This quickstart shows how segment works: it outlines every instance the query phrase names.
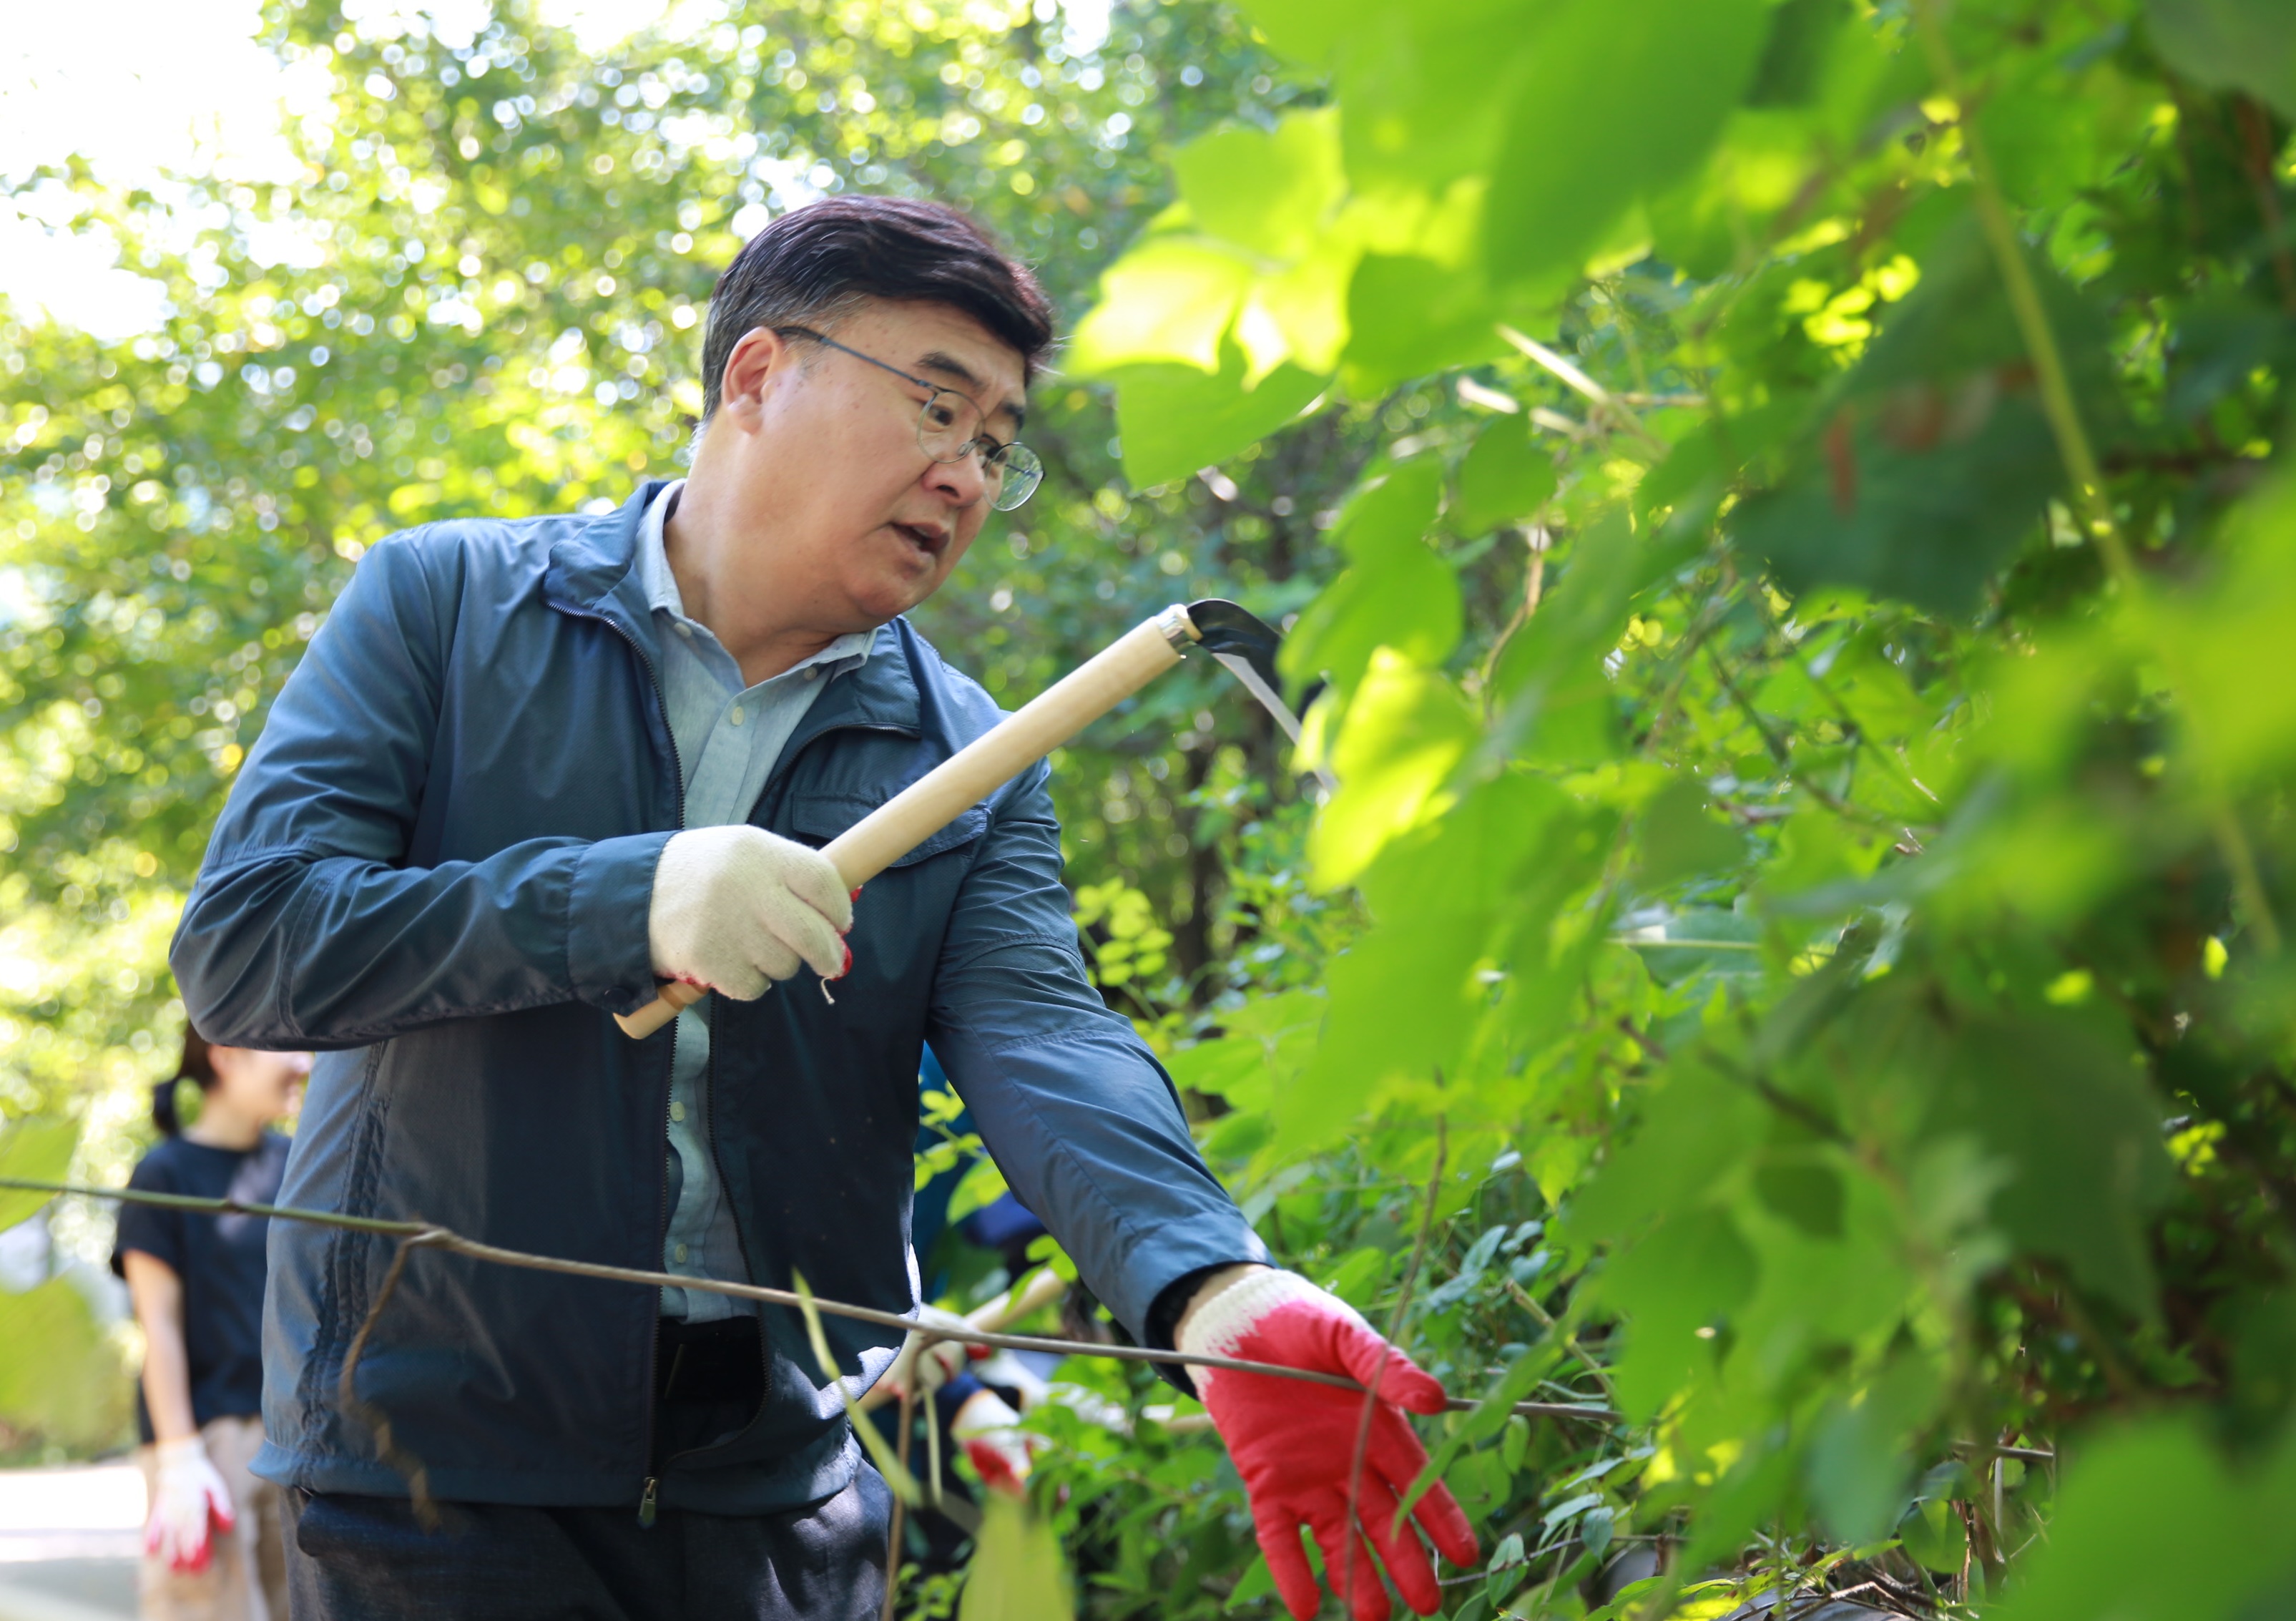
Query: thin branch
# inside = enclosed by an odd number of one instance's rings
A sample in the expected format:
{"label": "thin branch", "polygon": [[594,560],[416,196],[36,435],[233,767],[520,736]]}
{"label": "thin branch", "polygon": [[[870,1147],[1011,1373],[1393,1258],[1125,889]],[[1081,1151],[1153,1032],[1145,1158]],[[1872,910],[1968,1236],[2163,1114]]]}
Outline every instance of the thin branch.
{"label": "thin branch", "polygon": [[1503,323],[1496,327],[1499,336],[1531,360],[1588,399],[1600,413],[1609,417],[1616,426],[1661,452],[1671,448],[1668,442],[1648,430],[1631,408],[1571,361],[1524,333]]}

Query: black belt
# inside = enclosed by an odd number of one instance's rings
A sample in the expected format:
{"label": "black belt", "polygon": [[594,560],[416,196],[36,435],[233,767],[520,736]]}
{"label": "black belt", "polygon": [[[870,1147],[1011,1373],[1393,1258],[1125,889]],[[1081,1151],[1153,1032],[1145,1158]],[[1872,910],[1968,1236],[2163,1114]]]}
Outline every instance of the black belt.
{"label": "black belt", "polygon": [[666,1317],[658,1321],[654,1396],[660,1403],[712,1403],[762,1401],[766,1389],[761,1337],[757,1317],[746,1315],[697,1323]]}

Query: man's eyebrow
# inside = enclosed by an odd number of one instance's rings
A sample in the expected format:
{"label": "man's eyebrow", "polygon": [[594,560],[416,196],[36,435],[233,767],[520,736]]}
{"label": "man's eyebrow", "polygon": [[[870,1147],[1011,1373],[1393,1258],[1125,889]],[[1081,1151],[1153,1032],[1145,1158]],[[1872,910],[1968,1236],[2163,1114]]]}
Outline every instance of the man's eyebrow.
{"label": "man's eyebrow", "polygon": [[[944,351],[936,350],[926,353],[916,363],[918,369],[953,378],[967,391],[975,396],[988,391],[988,385],[973,369],[956,358]],[[1024,405],[1008,400],[999,406],[998,414],[1009,418],[1015,434],[1025,423],[1026,412]]]}

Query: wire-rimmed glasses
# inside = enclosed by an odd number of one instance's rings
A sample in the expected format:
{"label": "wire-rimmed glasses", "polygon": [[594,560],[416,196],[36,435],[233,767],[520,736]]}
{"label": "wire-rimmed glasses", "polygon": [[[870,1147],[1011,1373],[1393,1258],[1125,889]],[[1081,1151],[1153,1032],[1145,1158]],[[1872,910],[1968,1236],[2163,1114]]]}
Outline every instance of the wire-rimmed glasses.
{"label": "wire-rimmed glasses", "polygon": [[1019,442],[1000,442],[985,432],[980,407],[965,394],[922,379],[804,326],[791,325],[774,328],[779,336],[805,338],[858,358],[928,392],[918,415],[916,432],[921,449],[935,463],[951,464],[977,454],[993,509],[1010,512],[1024,504],[1041,481],[1045,467],[1034,451]]}

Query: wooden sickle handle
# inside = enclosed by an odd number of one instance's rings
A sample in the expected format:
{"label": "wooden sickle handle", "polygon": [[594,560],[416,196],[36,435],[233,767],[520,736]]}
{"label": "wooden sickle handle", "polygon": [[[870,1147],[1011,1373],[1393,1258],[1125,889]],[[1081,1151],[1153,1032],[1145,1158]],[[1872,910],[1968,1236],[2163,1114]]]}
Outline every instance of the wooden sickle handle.
{"label": "wooden sickle handle", "polygon": [[[849,888],[859,888],[1009,780],[1180,662],[1184,648],[1198,638],[1184,608],[1176,605],[1142,623],[855,825],[823,849]],[[708,992],[701,986],[673,983],[649,1006],[616,1019],[627,1034],[641,1039],[656,1032]]]}

